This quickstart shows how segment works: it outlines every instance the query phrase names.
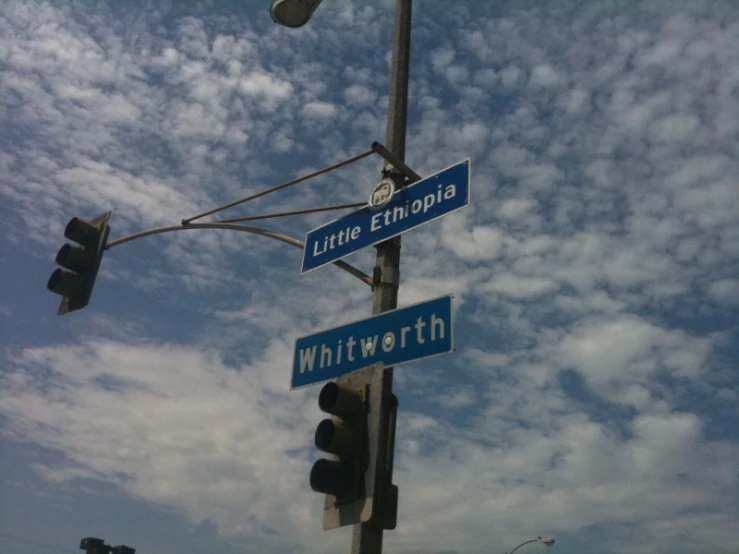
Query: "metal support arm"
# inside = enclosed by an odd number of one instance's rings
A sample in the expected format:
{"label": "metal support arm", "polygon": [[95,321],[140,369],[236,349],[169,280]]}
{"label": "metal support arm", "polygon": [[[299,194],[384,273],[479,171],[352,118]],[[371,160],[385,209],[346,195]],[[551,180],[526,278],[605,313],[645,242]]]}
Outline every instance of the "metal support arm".
{"label": "metal support arm", "polygon": [[529,544],[533,542],[537,542],[539,540],[537,539],[533,539],[524,542],[520,544],[512,550],[509,554],[512,554],[517,550],[523,546],[527,544]]}
{"label": "metal support arm", "polygon": [[[266,236],[297,247],[302,249],[306,246],[302,241],[281,233],[249,226],[227,223],[190,223],[185,225],[174,225],[150,229],[120,238],[110,242],[106,246],[106,250],[137,239],[153,235],[183,230],[202,229],[222,229],[239,231]],[[333,262],[333,264],[361,280],[367,285],[372,286],[372,278],[360,270],[349,264],[340,260]]]}
{"label": "metal support arm", "polygon": [[399,158],[379,142],[376,141],[372,143],[372,150],[386,160],[390,164],[408,178],[411,184],[421,180],[421,177]]}

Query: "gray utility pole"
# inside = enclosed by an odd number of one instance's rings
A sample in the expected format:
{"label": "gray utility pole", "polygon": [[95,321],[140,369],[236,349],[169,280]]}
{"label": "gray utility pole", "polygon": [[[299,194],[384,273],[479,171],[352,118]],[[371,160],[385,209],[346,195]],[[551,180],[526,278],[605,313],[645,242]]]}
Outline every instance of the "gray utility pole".
{"label": "gray utility pole", "polygon": [[[396,0],[396,5],[386,135],[386,145],[388,150],[403,162],[405,158],[405,152],[411,31],[412,0]],[[375,272],[375,285],[373,297],[372,315],[396,309],[399,285],[400,237],[396,237],[378,245]],[[392,478],[395,428],[395,420],[393,406],[383,405],[377,458],[378,478],[381,483],[391,483]],[[351,554],[382,554],[383,528],[376,520],[353,525]],[[383,368],[367,376],[366,382],[371,383],[371,396],[375,398],[389,396],[392,392],[393,368]],[[400,172],[386,164],[383,172],[395,182],[397,190],[404,185],[404,177]]]}

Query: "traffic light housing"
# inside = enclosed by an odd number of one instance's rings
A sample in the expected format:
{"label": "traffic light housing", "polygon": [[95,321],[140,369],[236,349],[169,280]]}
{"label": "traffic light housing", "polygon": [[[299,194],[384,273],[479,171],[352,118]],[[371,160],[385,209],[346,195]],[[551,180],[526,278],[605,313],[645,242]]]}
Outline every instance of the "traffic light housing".
{"label": "traffic light housing", "polygon": [[322,420],[316,430],[314,439],[316,447],[325,452],[332,454],[334,459],[319,459],[314,465],[310,474],[310,486],[314,491],[332,495],[343,501],[356,498],[360,493],[360,477],[363,464],[362,456],[365,452],[364,446],[366,429],[365,387],[353,389],[340,385],[335,382],[328,382],[322,389],[319,395],[319,409],[336,417]]}
{"label": "traffic light housing", "polygon": [[56,257],[56,263],[66,269],[58,269],[53,272],[47,284],[48,290],[63,297],[57,313],[59,315],[83,308],[88,304],[96,278],[110,229],[108,224],[112,212],[105,212],[91,221],[87,221],[77,217],[71,219],[65,228],[64,236],[78,245],[67,243],[61,247]]}
{"label": "traffic light housing", "polygon": [[395,418],[397,403],[395,395],[382,391],[382,382],[371,382],[371,375],[385,367],[380,361],[324,385],[319,394],[319,408],[335,417],[320,422],[315,433],[315,444],[317,448],[332,455],[332,459],[318,459],[310,472],[310,486],[314,490],[325,494],[323,520],[323,530],[372,521],[384,529],[394,529],[396,525],[398,491],[386,469],[393,464],[387,460],[394,451],[394,437],[387,432],[389,418]]}
{"label": "traffic light housing", "polygon": [[103,539],[96,538],[92,537],[89,537],[81,539],[79,549],[85,550],[87,554],[108,554],[108,548]]}
{"label": "traffic light housing", "polygon": [[129,547],[125,545],[121,545],[114,547],[111,549],[111,553],[114,554],[135,554],[136,550],[133,548]]}

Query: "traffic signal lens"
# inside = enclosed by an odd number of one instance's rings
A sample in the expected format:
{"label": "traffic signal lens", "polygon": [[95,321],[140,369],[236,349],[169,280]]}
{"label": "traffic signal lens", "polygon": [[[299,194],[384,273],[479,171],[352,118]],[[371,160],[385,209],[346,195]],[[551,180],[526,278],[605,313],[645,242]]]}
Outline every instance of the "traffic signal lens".
{"label": "traffic signal lens", "polygon": [[337,401],[339,393],[339,388],[337,384],[333,382],[329,382],[320,390],[318,402],[319,407],[323,412],[332,413]]}
{"label": "traffic signal lens", "polygon": [[335,436],[335,425],[333,421],[329,419],[324,419],[318,426],[315,433],[315,443],[316,447],[326,452],[331,452],[330,448]]}
{"label": "traffic signal lens", "polygon": [[314,465],[310,474],[310,486],[316,492],[338,496],[343,496],[350,492],[353,484],[353,472],[350,464],[340,462],[331,460],[319,459]]}
{"label": "traffic signal lens", "polygon": [[349,428],[340,421],[328,419],[324,419],[318,426],[315,433],[315,443],[316,447],[323,451],[342,457],[351,457],[358,443],[357,430]]}
{"label": "traffic signal lens", "polygon": [[52,274],[47,284],[47,289],[52,292],[67,297],[73,297],[80,293],[83,287],[84,283],[83,279],[77,275],[57,268]]}
{"label": "traffic signal lens", "polygon": [[86,250],[69,244],[65,244],[60,249],[56,257],[56,263],[61,266],[79,273],[83,273],[93,263],[95,252],[90,249]]}
{"label": "traffic signal lens", "polygon": [[94,247],[96,246],[100,236],[100,229],[94,225],[87,221],[77,217],[73,217],[69,222],[64,231],[64,236],[68,239],[81,244],[86,247]]}
{"label": "traffic signal lens", "polygon": [[319,408],[323,411],[342,418],[347,421],[352,421],[363,413],[364,410],[362,397],[354,390],[345,388],[340,386],[334,382],[328,382],[320,391],[318,400]]}

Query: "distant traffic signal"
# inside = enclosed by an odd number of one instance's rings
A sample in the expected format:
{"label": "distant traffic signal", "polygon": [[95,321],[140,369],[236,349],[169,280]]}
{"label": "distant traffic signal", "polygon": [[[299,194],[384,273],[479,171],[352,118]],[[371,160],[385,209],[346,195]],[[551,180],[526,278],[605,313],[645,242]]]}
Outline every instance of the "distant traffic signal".
{"label": "distant traffic signal", "polygon": [[65,228],[64,237],[80,245],[64,244],[56,255],[56,263],[67,270],[58,269],[53,272],[47,284],[48,290],[63,297],[57,313],[63,315],[69,312],[83,308],[88,304],[96,278],[110,229],[108,224],[112,212],[105,212],[91,221],[87,221],[77,217],[71,219]]}
{"label": "distant traffic signal", "polygon": [[79,548],[86,551],[86,554],[135,554],[136,550],[125,545],[120,545],[113,547],[111,547],[105,543],[103,539],[90,537],[81,539]]}
{"label": "distant traffic signal", "polygon": [[105,544],[103,539],[96,538],[92,537],[89,537],[81,539],[79,548],[86,551],[86,554],[108,554],[109,547]]}

